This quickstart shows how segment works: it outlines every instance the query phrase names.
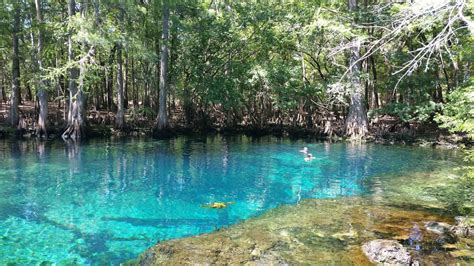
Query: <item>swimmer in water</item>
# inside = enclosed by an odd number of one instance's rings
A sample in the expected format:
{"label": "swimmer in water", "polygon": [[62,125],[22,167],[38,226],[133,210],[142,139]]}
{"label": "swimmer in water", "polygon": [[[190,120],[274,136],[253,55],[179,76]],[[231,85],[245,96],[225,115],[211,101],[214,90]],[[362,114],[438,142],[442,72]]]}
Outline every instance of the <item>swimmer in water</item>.
{"label": "swimmer in water", "polygon": [[315,157],[310,153],[308,153],[304,159],[307,163],[308,162],[314,159]]}
{"label": "swimmer in water", "polygon": [[302,153],[307,154],[308,153],[308,149],[309,148],[305,147],[301,150],[299,151]]}

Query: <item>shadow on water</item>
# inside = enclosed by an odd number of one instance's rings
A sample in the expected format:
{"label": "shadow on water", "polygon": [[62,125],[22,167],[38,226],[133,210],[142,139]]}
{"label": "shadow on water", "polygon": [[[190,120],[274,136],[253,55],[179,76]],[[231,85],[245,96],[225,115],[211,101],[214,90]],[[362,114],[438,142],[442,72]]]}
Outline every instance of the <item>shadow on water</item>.
{"label": "shadow on water", "polygon": [[11,217],[17,217],[25,220],[31,222],[41,222],[41,213],[45,211],[45,208],[34,203],[16,204],[2,203],[0,206],[0,220],[5,220]]}
{"label": "shadow on water", "polygon": [[189,226],[203,228],[218,228],[230,225],[232,223],[229,219],[229,215],[227,210],[223,209],[216,209],[217,215],[217,219],[210,219],[188,218],[164,219],[146,219],[142,218],[126,217],[102,217],[101,220],[105,221],[109,221],[127,223],[134,226],[156,227],[165,228],[175,228],[179,226]]}
{"label": "shadow on water", "polygon": [[[51,149],[57,146],[63,147],[65,156],[73,168],[80,168],[81,155],[79,143],[66,142],[66,146],[62,143],[38,141],[20,141],[16,140],[8,143],[9,154],[0,154],[0,159],[10,159],[12,167],[19,170],[12,171],[11,174],[5,177],[10,179],[16,185],[11,187],[7,190],[1,191],[1,196],[8,199],[17,199],[14,204],[9,201],[0,201],[0,221],[4,221],[10,218],[15,217],[30,223],[35,223],[39,225],[49,225],[62,230],[72,233],[76,242],[74,246],[70,249],[70,254],[78,254],[85,259],[88,263],[103,262],[119,262],[126,258],[134,257],[134,254],[117,254],[110,252],[107,246],[107,241],[112,240],[116,240],[111,233],[105,230],[94,233],[88,233],[82,232],[75,224],[64,224],[51,219],[44,214],[48,212],[48,207],[39,203],[42,194],[47,192],[38,189],[44,181],[43,176],[43,169],[48,166],[49,158]],[[22,158],[30,154],[35,154],[34,159],[37,163],[33,171],[37,173],[34,178],[23,170],[32,164],[26,163]],[[120,238],[119,241],[138,240],[134,239]]]}
{"label": "shadow on water", "polygon": [[146,219],[127,217],[103,217],[102,220],[104,221],[108,221],[121,222],[128,223],[134,226],[146,226],[168,228],[173,228],[178,225],[182,226],[184,225],[188,226],[203,227],[211,227],[216,226],[220,223],[216,220],[210,219],[184,219],[186,218],[180,219]]}
{"label": "shadow on water", "polygon": [[105,230],[100,231],[96,233],[87,233],[83,232],[73,224],[63,224],[50,219],[44,216],[40,216],[40,222],[43,223],[48,224],[57,228],[70,232],[74,235],[74,239],[76,239],[75,244],[69,251],[72,254],[77,254],[86,260],[87,263],[105,263],[119,262],[126,258],[130,258],[134,254],[117,254],[109,251],[107,244],[107,242],[111,240],[127,241],[144,240],[134,238],[130,239],[126,238],[115,239],[112,233]]}
{"label": "shadow on water", "polygon": [[[117,239],[113,238],[112,234],[106,231],[101,231],[97,233],[86,233],[82,232],[74,224],[64,224],[54,221],[42,214],[46,210],[38,205],[30,204],[21,205],[19,204],[2,204],[0,207],[0,220],[5,220],[11,217],[16,217],[29,222],[34,222],[40,224],[47,224],[65,231],[71,232],[74,236],[74,238],[79,240],[75,246],[71,249],[71,253],[78,254],[90,262],[95,262],[104,257],[103,254],[96,255],[102,253],[107,253],[108,255],[106,261],[120,261],[124,259],[123,255],[119,255],[108,252],[107,241],[110,240],[126,241],[145,240],[149,239],[140,239],[134,238],[130,239],[126,238],[121,238]],[[125,258],[133,256],[130,252]]]}

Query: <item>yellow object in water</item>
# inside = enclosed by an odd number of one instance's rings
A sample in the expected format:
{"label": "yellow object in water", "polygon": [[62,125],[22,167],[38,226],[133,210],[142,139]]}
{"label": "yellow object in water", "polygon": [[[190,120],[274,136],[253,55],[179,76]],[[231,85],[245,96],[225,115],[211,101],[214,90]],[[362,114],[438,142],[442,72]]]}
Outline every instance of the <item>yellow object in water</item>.
{"label": "yellow object in water", "polygon": [[228,205],[233,204],[235,203],[233,202],[226,202],[228,203],[222,202],[214,202],[207,204],[201,206],[204,208],[209,208],[220,209],[228,207]]}

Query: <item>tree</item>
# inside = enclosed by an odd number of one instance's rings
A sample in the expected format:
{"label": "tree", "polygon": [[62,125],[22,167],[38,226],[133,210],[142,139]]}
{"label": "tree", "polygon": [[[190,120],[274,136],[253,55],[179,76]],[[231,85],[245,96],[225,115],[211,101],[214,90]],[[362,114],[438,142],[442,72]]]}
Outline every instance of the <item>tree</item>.
{"label": "tree", "polygon": [[19,37],[21,21],[20,3],[14,4],[13,21],[12,41],[13,45],[12,68],[12,85],[11,104],[9,116],[9,121],[11,126],[17,128],[19,121],[19,111],[18,107],[20,95],[20,69],[19,46]]}
{"label": "tree", "polygon": [[[117,75],[116,74],[117,80],[117,113],[115,123],[115,127],[122,130],[125,126],[124,111],[124,87],[123,68],[122,49],[122,45],[119,40],[119,42],[117,45]],[[124,5],[123,0],[120,1],[119,22],[119,26],[122,32],[124,29],[124,15],[125,9],[124,11],[125,6]]]}
{"label": "tree", "polygon": [[[346,0],[332,1],[288,0],[283,3],[275,1],[270,9],[267,2],[231,1],[118,1],[114,2],[93,0],[67,1],[67,13],[61,1],[8,1],[0,11],[0,24],[13,27],[0,27],[0,87],[4,88],[6,83],[12,83],[11,103],[8,124],[18,124],[18,105],[21,100],[20,93],[35,93],[38,97],[39,113],[25,112],[27,126],[32,127],[34,122],[30,118],[37,117],[36,130],[38,136],[47,134],[48,105],[55,101],[65,109],[56,122],[65,129],[62,136],[66,139],[78,139],[87,133],[86,126],[103,125],[117,128],[132,127],[152,128],[157,132],[173,126],[197,129],[249,127],[253,130],[266,130],[271,127],[286,128],[303,128],[325,134],[362,138],[368,131],[368,119],[390,114],[406,122],[432,120],[450,98],[471,75],[473,58],[472,51],[465,48],[472,43],[472,4],[465,0],[392,2]],[[134,105],[127,106],[127,90]],[[57,114],[50,111],[49,121]],[[32,55],[23,61],[20,55]],[[88,108],[86,104],[89,99],[92,103]]]}
{"label": "tree", "polygon": [[169,20],[170,12],[169,7],[167,1],[164,0],[162,10],[162,35],[161,42],[160,65],[160,69],[159,92],[159,109],[155,127],[158,130],[164,130],[168,128],[167,100],[168,86],[168,56],[169,34]]}
{"label": "tree", "polygon": [[[352,138],[360,138],[365,136],[368,131],[368,124],[367,113],[364,98],[364,94],[362,85],[360,81],[360,61],[359,63],[360,56],[361,42],[360,37],[357,36],[353,38],[351,44],[349,65],[350,99],[349,112],[345,124],[345,129],[346,135]],[[352,13],[357,11],[357,0],[349,0],[349,9]]]}
{"label": "tree", "polygon": [[[65,139],[79,140],[83,136],[85,123],[84,117],[85,107],[85,96],[83,92],[84,80],[85,65],[87,58],[93,52],[89,49],[89,53],[84,57],[79,60],[79,68],[74,65],[69,69],[69,103],[67,123],[66,130],[62,133],[62,138]],[[69,32],[68,39],[68,59],[71,64],[75,61],[74,45],[72,37],[72,32]],[[68,0],[68,15],[70,20],[72,20],[76,13],[76,5],[75,0]],[[79,77],[79,84],[77,84],[77,80]],[[85,11],[82,9],[81,13]]]}
{"label": "tree", "polygon": [[40,0],[35,0],[36,19],[39,25],[38,31],[37,42],[36,59],[39,77],[35,79],[37,79],[37,91],[39,106],[40,111],[39,112],[38,119],[36,127],[36,136],[43,137],[47,138],[47,128],[48,106],[48,95],[46,89],[45,90],[46,82],[42,76],[43,72],[43,62],[42,58],[43,54],[43,20],[42,9]]}

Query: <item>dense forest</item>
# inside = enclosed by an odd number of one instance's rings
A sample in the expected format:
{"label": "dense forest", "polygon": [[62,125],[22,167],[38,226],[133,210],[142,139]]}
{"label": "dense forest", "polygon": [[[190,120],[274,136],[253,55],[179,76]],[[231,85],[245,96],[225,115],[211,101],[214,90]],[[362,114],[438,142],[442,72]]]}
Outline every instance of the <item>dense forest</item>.
{"label": "dense forest", "polygon": [[29,132],[38,137],[46,137],[52,132],[66,139],[80,139],[87,135],[89,128],[96,126],[112,127],[117,133],[140,129],[162,132],[174,129],[218,129],[286,127],[303,128],[328,136],[365,137],[381,117],[391,117],[403,122],[436,122],[454,131],[474,133],[473,111],[474,91],[472,78],[474,49],[473,3],[465,0],[417,0],[413,1],[341,0],[238,1],[222,0],[182,1],[124,0],[110,1],[88,0],[21,0],[2,2],[0,10],[0,121],[16,132]]}

